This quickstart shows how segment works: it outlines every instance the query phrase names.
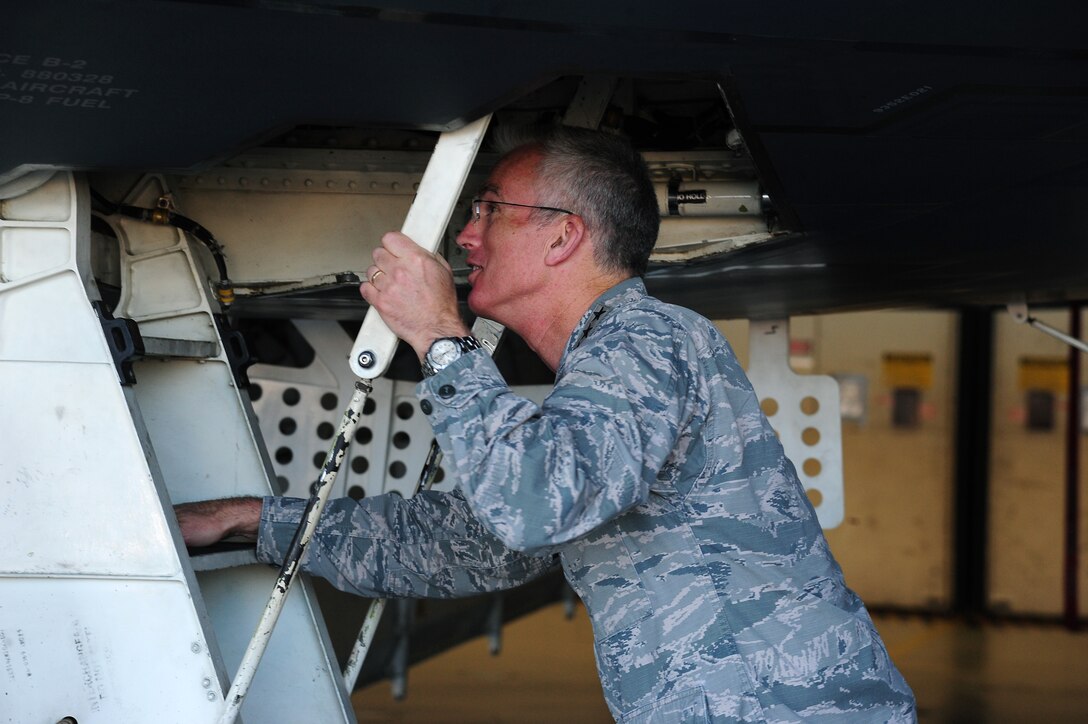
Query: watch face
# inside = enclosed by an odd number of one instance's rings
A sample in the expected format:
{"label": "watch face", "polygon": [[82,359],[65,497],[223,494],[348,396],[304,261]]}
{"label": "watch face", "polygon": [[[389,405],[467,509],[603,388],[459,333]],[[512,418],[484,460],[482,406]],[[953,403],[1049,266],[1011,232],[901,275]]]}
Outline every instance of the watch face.
{"label": "watch face", "polygon": [[439,339],[432,344],[429,355],[435,367],[440,368],[447,366],[461,356],[461,351],[456,342],[450,339]]}

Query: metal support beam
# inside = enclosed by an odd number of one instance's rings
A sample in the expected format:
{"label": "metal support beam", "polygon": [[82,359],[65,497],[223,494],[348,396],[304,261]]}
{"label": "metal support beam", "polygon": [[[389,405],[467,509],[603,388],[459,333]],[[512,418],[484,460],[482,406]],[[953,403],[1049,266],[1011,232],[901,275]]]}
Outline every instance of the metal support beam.
{"label": "metal support beam", "polygon": [[568,108],[563,119],[563,125],[594,129],[598,128],[603,118],[616,87],[618,80],[615,76],[584,76],[575,97]]}
{"label": "metal support beam", "polygon": [[[1069,352],[1069,374],[1065,460],[1066,464],[1064,514],[1064,533],[1063,618],[1068,629],[1075,630],[1080,628],[1078,595],[1080,503],[1079,489],[1080,483],[1080,445],[1082,418],[1080,386],[1081,372],[1080,345],[1071,345]],[[1073,304],[1070,308],[1070,332],[1073,339],[1079,339],[1081,332],[1081,305]]]}
{"label": "metal support beam", "polygon": [[960,311],[957,387],[954,501],[953,612],[970,616],[978,616],[985,613],[987,606],[987,590],[990,441],[992,410],[992,367],[994,340],[994,313],[988,308],[969,308]]}

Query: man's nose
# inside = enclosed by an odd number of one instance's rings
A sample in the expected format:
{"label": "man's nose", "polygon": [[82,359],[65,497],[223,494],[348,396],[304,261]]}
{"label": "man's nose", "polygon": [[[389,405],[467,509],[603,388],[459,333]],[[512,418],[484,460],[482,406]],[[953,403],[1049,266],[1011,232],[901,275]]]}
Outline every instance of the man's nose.
{"label": "man's nose", "polygon": [[478,242],[480,237],[477,228],[477,223],[470,219],[463,228],[456,238],[456,244],[462,248],[467,249]]}

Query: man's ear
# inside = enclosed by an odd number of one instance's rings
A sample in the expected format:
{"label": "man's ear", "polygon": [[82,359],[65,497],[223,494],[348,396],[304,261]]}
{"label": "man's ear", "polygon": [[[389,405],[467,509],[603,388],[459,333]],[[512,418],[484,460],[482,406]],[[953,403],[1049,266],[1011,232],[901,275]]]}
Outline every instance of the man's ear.
{"label": "man's ear", "polygon": [[559,237],[552,242],[546,250],[545,263],[551,267],[565,262],[584,244],[590,244],[585,224],[582,218],[575,214],[568,214],[561,225]]}

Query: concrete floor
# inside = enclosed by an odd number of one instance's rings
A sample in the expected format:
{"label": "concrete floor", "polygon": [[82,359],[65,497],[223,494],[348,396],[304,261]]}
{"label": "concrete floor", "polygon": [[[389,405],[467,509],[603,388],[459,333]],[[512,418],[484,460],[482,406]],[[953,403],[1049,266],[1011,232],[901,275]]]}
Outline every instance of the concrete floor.
{"label": "concrete floor", "polygon": [[991,724],[1088,722],[1088,632],[1072,633],[1056,625],[990,623],[974,626],[943,619],[928,622],[915,618],[882,617],[876,620],[892,656],[914,690],[918,701],[920,722],[938,724]]}
{"label": "concrete floor", "polygon": [[[926,620],[918,617],[878,616],[876,622],[896,663],[914,689],[919,703],[919,720],[924,724],[991,724],[1088,722],[1088,633],[1070,633],[1057,626],[1016,624],[971,626],[946,619]],[[380,682],[356,693],[352,700],[360,722],[427,722],[431,724],[520,724],[524,723],[605,724],[612,721],[603,701],[593,662],[590,627],[585,612],[580,607],[571,621],[565,618],[561,604],[552,605],[505,627],[502,653],[491,657],[486,639],[473,640],[410,670],[407,697],[399,702],[392,699],[388,682]]]}

